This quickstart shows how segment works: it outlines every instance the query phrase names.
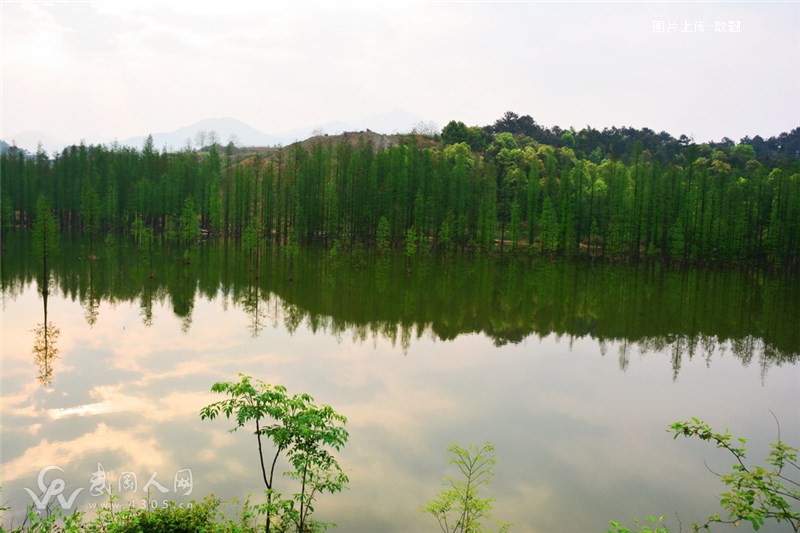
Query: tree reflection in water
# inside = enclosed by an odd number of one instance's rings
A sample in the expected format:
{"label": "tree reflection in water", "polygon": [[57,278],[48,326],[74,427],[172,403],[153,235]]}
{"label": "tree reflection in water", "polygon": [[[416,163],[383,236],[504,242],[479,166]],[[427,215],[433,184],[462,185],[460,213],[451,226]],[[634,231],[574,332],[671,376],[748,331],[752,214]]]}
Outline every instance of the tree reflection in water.
{"label": "tree reflection in water", "polygon": [[[137,302],[145,325],[153,324],[156,306],[167,308],[182,321],[182,330],[190,335],[195,299],[221,299],[223,307],[238,307],[248,316],[242,332],[257,337],[269,326],[295,331],[302,324],[340,338],[347,336],[362,340],[383,338],[407,352],[415,337],[426,335],[445,341],[476,333],[489,337],[497,346],[519,343],[527,338],[552,336],[569,341],[591,337],[603,355],[610,344],[619,343],[619,366],[625,372],[636,354],[656,354],[671,359],[673,375],[678,376],[683,363],[696,357],[710,360],[726,350],[746,365],[758,364],[765,373],[770,366],[796,363],[800,353],[800,331],[795,320],[800,314],[800,288],[794,274],[742,269],[686,268],[658,263],[618,264],[581,261],[544,261],[529,257],[417,254],[409,272],[403,250],[388,251],[384,256],[371,255],[362,248],[339,249],[335,255],[324,249],[301,247],[288,253],[280,246],[246,251],[235,242],[209,241],[198,248],[190,265],[181,260],[181,251],[163,243],[154,243],[157,252],[145,255],[124,238],[104,250],[101,262],[80,261],[81,240],[64,237],[62,253],[53,260],[53,285],[67,298],[82,299],[90,324],[96,320],[98,303]],[[26,237],[10,233],[4,246],[19,253],[3,254],[1,275],[4,295],[14,295],[40,272]],[[38,353],[51,354],[53,328],[43,323],[36,331],[41,332]]]}
{"label": "tree reflection in water", "polygon": [[52,322],[48,320],[48,305],[49,285],[46,279],[42,287],[43,315],[43,322],[37,325],[34,329],[34,342],[32,351],[34,356],[34,361],[40,371],[36,379],[45,387],[51,385],[53,378],[53,361],[58,358],[59,354],[57,343],[60,333],[60,329]]}

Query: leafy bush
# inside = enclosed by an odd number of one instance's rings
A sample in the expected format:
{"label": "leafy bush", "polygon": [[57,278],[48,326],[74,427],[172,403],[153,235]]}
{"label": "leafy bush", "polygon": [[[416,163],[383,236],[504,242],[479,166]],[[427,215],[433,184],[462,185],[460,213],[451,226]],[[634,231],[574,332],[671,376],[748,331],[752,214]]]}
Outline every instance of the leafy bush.
{"label": "leafy bush", "polygon": [[167,506],[153,509],[129,508],[114,511],[113,506],[118,497],[114,496],[109,507],[98,511],[97,517],[88,521],[84,513],[76,512],[66,516],[60,508],[44,514],[39,514],[31,510],[21,525],[7,529],[0,527],[0,531],[8,531],[12,533],[30,532],[43,533],[59,532],[120,533],[192,533],[200,531],[210,533],[255,531],[249,519],[249,502],[245,502],[239,523],[225,518],[220,510],[221,502],[212,496],[207,497],[201,502],[192,501],[188,506],[181,507],[173,503]]}

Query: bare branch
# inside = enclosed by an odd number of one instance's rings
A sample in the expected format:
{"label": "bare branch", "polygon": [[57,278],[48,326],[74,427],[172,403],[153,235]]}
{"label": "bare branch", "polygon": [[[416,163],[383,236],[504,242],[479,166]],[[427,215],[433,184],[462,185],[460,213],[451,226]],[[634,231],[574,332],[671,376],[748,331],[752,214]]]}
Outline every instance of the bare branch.
{"label": "bare branch", "polygon": [[714,471],[709,467],[705,458],[703,460],[705,466],[707,470],[713,474],[718,477],[722,477],[721,475]]}

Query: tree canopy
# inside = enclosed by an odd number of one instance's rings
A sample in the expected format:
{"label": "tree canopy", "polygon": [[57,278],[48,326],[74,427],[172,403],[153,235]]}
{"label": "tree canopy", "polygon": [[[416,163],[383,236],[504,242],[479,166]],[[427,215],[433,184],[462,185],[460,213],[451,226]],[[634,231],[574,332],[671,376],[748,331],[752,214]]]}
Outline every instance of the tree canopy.
{"label": "tree canopy", "polygon": [[800,130],[778,136],[785,140],[772,152],[767,142],[699,144],[646,129],[564,130],[539,126],[530,116],[507,112],[490,127],[469,126],[453,120],[442,129],[441,143],[417,134],[389,139],[372,134],[320,137],[284,148],[248,151],[212,144],[203,151],[158,152],[148,141],[141,150],[117,146],[71,146],[50,159],[41,151],[33,157],[13,148],[1,155],[3,228],[28,228],[34,223],[37,197],[47,198],[60,228],[90,233],[125,233],[149,227],[156,236],[191,242],[205,235],[248,235],[267,242],[295,246],[311,243],[389,247],[408,246],[410,234],[417,249],[525,250],[542,255],[585,255],[624,258],[650,257],[662,260],[767,263],[782,267],[800,264],[800,159],[786,156]]}

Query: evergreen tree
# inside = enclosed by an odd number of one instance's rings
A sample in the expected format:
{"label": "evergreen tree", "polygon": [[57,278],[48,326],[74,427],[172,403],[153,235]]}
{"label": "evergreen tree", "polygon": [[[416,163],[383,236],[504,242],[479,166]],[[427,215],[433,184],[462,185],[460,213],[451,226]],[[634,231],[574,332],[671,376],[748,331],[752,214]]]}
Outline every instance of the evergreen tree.
{"label": "evergreen tree", "polygon": [[540,224],[541,228],[541,250],[542,254],[547,253],[552,253],[556,252],[558,244],[558,232],[559,224],[553,204],[549,197],[545,197],[543,205],[541,220]]}
{"label": "evergreen tree", "polygon": [[36,202],[35,217],[33,225],[33,248],[37,258],[42,261],[42,288],[43,292],[47,292],[50,265],[52,257],[57,254],[59,250],[59,233],[58,222],[52,211],[51,204],[48,198],[41,194]]}

